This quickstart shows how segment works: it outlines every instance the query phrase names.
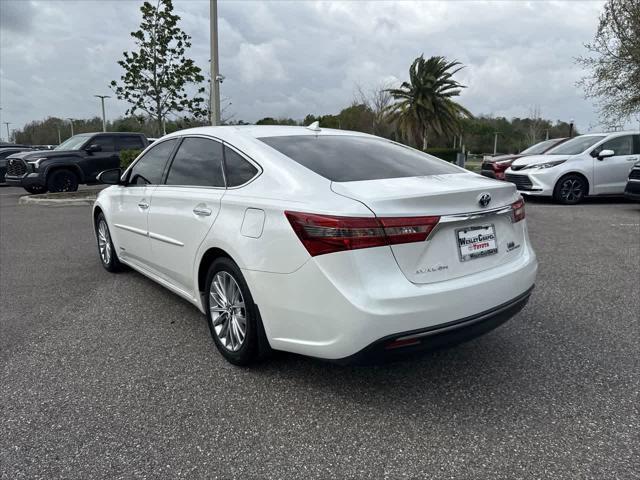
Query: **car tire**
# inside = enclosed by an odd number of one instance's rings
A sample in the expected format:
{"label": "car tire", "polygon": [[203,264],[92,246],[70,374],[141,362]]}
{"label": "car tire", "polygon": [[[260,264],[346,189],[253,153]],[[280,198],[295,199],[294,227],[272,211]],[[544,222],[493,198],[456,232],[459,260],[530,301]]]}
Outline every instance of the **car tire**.
{"label": "car tire", "polygon": [[47,187],[50,192],[70,192],[77,191],[78,187],[78,177],[73,171],[66,169],[59,169],[61,170],[56,170],[49,175],[47,179]]}
{"label": "car tire", "polygon": [[588,189],[587,183],[582,176],[575,174],[568,174],[559,179],[554,189],[553,197],[556,202],[567,205],[572,205],[580,203],[583,200],[587,193]]}
{"label": "car tire", "polygon": [[104,214],[100,213],[97,217],[95,226],[96,236],[98,247],[98,251],[101,263],[106,270],[113,273],[123,270],[123,267],[117,256],[111,237],[108,225],[105,218]]}
{"label": "car tire", "polygon": [[210,333],[217,348],[224,358],[232,364],[240,366],[246,366],[263,359],[271,352],[262,324],[258,310],[254,302],[246,282],[238,266],[230,259],[223,256],[213,261],[209,268],[206,279],[205,307]]}
{"label": "car tire", "polygon": [[43,186],[35,185],[31,185],[33,186],[27,186],[23,187],[28,193],[33,194],[40,194],[45,193],[47,192],[47,188]]}

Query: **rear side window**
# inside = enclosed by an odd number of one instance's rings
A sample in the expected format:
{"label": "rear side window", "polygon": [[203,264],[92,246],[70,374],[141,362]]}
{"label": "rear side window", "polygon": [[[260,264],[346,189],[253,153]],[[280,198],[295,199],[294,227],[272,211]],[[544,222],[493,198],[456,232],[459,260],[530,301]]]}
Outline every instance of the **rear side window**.
{"label": "rear side window", "polygon": [[145,153],[143,157],[139,159],[133,167],[129,175],[129,183],[141,185],[149,184],[156,185],[161,183],[164,170],[167,162],[175,146],[177,139],[171,139],[154,145]]}
{"label": "rear side window", "polygon": [[223,150],[222,144],[216,141],[202,138],[185,138],[179,148],[172,163],[167,177],[166,184],[173,185],[214,187],[225,187],[222,170]]}
{"label": "rear side window", "polygon": [[259,139],[263,142],[316,173],[332,181],[342,182],[459,173],[458,168],[432,156],[380,139],[355,136],[318,136],[306,135],[300,136],[266,137]]}
{"label": "rear side window", "polygon": [[258,173],[258,169],[231,148],[224,146],[225,156],[225,161],[227,185],[229,187],[233,187],[242,185],[248,182]]}
{"label": "rear side window", "polygon": [[101,147],[101,152],[112,152],[116,151],[115,142],[115,137],[107,135],[102,136],[95,137],[88,143],[91,145],[97,145]]}
{"label": "rear side window", "polygon": [[117,138],[117,151],[126,150],[142,150],[144,147],[142,139],[140,136],[132,136],[122,135]]}

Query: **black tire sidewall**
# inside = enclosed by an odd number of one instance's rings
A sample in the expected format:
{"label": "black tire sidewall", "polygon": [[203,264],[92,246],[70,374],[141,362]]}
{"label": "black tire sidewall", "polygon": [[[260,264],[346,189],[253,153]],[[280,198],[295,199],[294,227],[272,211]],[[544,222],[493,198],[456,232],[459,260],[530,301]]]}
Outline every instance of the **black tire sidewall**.
{"label": "black tire sidewall", "polygon": [[[258,340],[257,310],[247,284],[238,266],[229,258],[222,257],[214,260],[209,268],[206,279],[205,302],[205,310],[210,332],[213,340],[218,350],[230,363],[240,366],[246,366],[256,361],[259,355]],[[227,350],[218,338],[214,330],[212,318],[210,310],[210,297],[209,293],[212,281],[216,273],[223,271],[232,276],[240,288],[245,304],[245,311],[247,322],[244,343],[238,351],[234,352]]]}
{"label": "black tire sidewall", "polygon": [[[96,243],[98,251],[98,255],[100,260],[101,265],[109,272],[118,272],[121,268],[121,264],[118,259],[116,253],[111,236],[108,224],[105,217],[103,213],[100,213],[96,218],[95,228],[96,238]],[[99,225],[103,220],[109,234],[109,241],[111,248],[111,256],[109,264],[105,264],[100,253],[100,248],[98,239],[99,237]]]}
{"label": "black tire sidewall", "polygon": [[55,184],[58,178],[62,176],[66,176],[71,179],[71,185],[68,191],[77,191],[78,187],[78,178],[76,174],[72,171],[67,169],[54,170],[48,177],[47,182],[47,187],[50,192],[61,192],[64,190],[55,190]]}
{"label": "black tire sidewall", "polygon": [[23,187],[28,193],[33,194],[40,194],[45,193],[47,192],[47,188],[43,186],[29,186],[27,187]]}
{"label": "black tire sidewall", "polygon": [[[557,182],[555,187],[553,196],[556,202],[567,205],[574,205],[579,203],[583,201],[586,195],[587,186],[583,178],[578,175],[573,174],[569,174],[560,178]],[[562,198],[561,193],[562,184],[568,179],[578,180],[582,185],[582,189],[583,193],[581,197],[574,201],[568,201]]]}

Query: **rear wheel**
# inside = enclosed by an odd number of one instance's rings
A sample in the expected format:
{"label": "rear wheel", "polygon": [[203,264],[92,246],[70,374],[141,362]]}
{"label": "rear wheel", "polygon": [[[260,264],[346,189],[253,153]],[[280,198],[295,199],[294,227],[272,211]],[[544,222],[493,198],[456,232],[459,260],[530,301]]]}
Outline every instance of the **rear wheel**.
{"label": "rear wheel", "polygon": [[100,213],[96,220],[96,231],[99,255],[103,266],[105,269],[111,272],[116,272],[122,270],[122,265],[117,257],[111,238],[109,229],[103,213]]}
{"label": "rear wheel", "polygon": [[263,350],[269,347],[260,348],[261,336],[266,343],[257,308],[254,303],[249,289],[239,268],[231,259],[222,257],[215,260],[210,267],[207,275],[205,307],[210,331],[217,348],[226,360],[235,365],[245,366],[255,362],[263,356]]}
{"label": "rear wheel", "polygon": [[43,186],[35,185],[31,185],[33,186],[27,186],[23,187],[25,190],[31,194],[38,194],[45,193],[47,192],[47,188]]}
{"label": "rear wheel", "polygon": [[47,180],[47,187],[50,192],[68,192],[77,191],[78,187],[78,177],[73,171],[66,169],[61,169],[55,171],[50,174]]}
{"label": "rear wheel", "polygon": [[560,203],[569,205],[576,204],[582,201],[585,196],[586,196],[588,187],[584,178],[579,175],[574,174],[570,174],[561,178],[557,183],[555,187],[553,196],[554,200]]}

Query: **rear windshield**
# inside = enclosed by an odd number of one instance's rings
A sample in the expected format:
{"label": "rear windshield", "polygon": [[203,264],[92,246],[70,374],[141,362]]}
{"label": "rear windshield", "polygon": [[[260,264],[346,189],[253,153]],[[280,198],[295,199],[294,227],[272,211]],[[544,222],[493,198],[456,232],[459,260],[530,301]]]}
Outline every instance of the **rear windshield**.
{"label": "rear windshield", "polygon": [[412,149],[398,145],[382,139],[354,136],[303,135],[298,136],[262,137],[261,141],[314,172],[332,181],[342,182],[459,173],[458,168],[444,161]]}

